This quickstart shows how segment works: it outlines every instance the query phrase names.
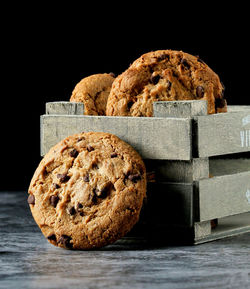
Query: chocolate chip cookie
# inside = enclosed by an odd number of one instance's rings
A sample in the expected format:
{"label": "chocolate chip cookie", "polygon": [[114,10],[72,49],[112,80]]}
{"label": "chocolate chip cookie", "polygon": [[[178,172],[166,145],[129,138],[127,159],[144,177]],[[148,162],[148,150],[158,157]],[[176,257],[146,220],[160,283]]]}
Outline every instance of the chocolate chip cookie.
{"label": "chocolate chip cookie", "polygon": [[45,237],[54,245],[65,248],[74,249],[88,249],[101,247],[112,243],[125,235],[135,224],[138,220],[143,201],[146,194],[146,173],[144,164],[138,153],[129,145],[114,135],[107,133],[89,132],[69,136],[50,149],[41,162],[35,172],[30,184],[28,201],[33,216]]}
{"label": "chocolate chip cookie", "polygon": [[95,74],[82,79],[75,87],[70,98],[70,102],[80,102],[84,103],[84,114],[89,115],[106,115],[106,105],[107,101],[111,88],[113,82],[115,78],[113,73],[108,74],[104,73],[102,74]]}
{"label": "chocolate chip cookie", "polygon": [[153,107],[152,103],[155,101],[190,100],[200,99],[207,100],[208,104],[208,113],[227,112],[227,106],[224,96],[224,87],[217,74],[208,67],[200,58],[181,51],[163,50],[150,52],[145,54],[133,62],[127,70],[117,77],[113,83],[107,104],[106,115],[113,116],[153,116]]}

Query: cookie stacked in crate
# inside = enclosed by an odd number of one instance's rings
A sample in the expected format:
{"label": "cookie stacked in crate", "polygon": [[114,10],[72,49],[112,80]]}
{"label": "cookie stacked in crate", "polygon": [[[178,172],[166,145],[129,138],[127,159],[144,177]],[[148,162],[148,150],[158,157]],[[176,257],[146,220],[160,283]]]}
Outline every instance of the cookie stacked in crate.
{"label": "cookie stacked in crate", "polygon": [[[250,151],[250,107],[227,106],[224,96],[224,87],[217,75],[199,58],[180,51],[162,50],[145,54],[135,61],[127,70],[117,77],[109,74],[99,74],[85,78],[76,86],[69,102],[52,102],[46,104],[46,114],[41,116],[41,155],[46,155],[32,181],[29,189],[31,210],[36,221],[50,242],[61,247],[80,249],[87,249],[107,245],[125,236],[138,236],[160,238],[166,243],[173,238],[187,241],[195,244],[243,232],[250,230],[250,164],[248,152]],[[85,139],[81,146],[77,140],[69,146],[68,136]],[[67,155],[60,163],[60,172],[57,165],[58,155]],[[101,132],[116,140],[111,142],[99,134]],[[94,141],[88,142],[88,133],[95,134]],[[147,171],[147,187],[146,189],[144,163]],[[52,196],[57,198],[56,206],[51,200]],[[66,176],[67,180],[62,181],[58,175]],[[104,185],[104,198],[102,191],[103,183],[111,185]],[[71,136],[82,132],[86,132],[81,135]],[[42,197],[46,191],[48,196]]]}

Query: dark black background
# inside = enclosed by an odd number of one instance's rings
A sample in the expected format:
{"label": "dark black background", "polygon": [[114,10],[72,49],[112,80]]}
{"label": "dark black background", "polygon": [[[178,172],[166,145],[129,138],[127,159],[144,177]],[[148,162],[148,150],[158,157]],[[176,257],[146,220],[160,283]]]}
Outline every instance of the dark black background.
{"label": "dark black background", "polygon": [[208,7],[196,5],[185,6],[181,3],[175,7],[158,3],[150,3],[136,8],[127,2],[117,6],[101,7],[96,4],[83,8],[76,6],[70,9],[66,6],[62,7],[24,7],[6,8],[7,19],[2,26],[2,71],[4,75],[2,79],[1,108],[1,190],[26,190],[35,169],[40,161],[39,150],[39,116],[44,113],[46,101],[68,100],[74,87],[82,78],[94,73],[111,72],[118,74],[122,72],[137,58],[142,54],[152,50],[163,49],[172,49],[181,50],[199,56],[219,75],[226,88],[225,96],[229,104],[250,104],[249,80],[248,69],[249,65],[248,20],[246,7],[229,6],[219,9],[214,2]]}

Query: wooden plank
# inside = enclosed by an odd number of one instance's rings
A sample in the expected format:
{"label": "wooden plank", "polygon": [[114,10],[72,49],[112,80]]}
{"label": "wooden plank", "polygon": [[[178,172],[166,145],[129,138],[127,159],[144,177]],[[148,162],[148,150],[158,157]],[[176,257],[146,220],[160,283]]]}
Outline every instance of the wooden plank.
{"label": "wooden plank", "polygon": [[171,183],[157,182],[159,183],[148,183],[147,198],[147,202],[145,206],[144,219],[147,224],[168,225],[174,226],[193,227],[193,184]]}
{"label": "wooden plank", "polygon": [[209,178],[209,165],[208,158],[194,158],[193,160],[187,161],[163,160],[144,160],[146,165],[147,171],[155,171],[155,177],[156,181],[178,182],[185,183],[190,183],[197,180],[205,178]]}
{"label": "wooden plank", "polygon": [[209,162],[209,166],[210,174],[213,176],[218,176],[229,175],[242,172],[249,171],[250,171],[250,158],[244,158],[226,159],[222,159],[218,158],[220,159],[210,159]]}
{"label": "wooden plank", "polygon": [[194,240],[194,244],[201,244],[207,242],[213,241],[224,238],[229,237],[235,236],[243,233],[250,232],[250,213],[245,213],[237,215],[236,215],[223,218],[218,221],[219,222],[218,226],[213,229],[212,228],[211,234],[205,235],[196,236]]}
{"label": "wooden plank", "polygon": [[189,117],[202,115],[206,115],[207,113],[207,101],[203,100],[191,100],[187,101],[162,101],[154,102],[153,105],[154,116],[157,117]]}
{"label": "wooden plank", "polygon": [[192,156],[191,153],[191,143],[192,139],[191,126],[191,120],[187,118],[165,118],[131,117],[110,117],[104,116],[56,115],[43,115],[41,118],[41,155],[44,155],[51,147],[64,138],[75,133],[93,131],[108,132],[116,135],[131,145],[140,153],[143,158],[150,159],[165,159],[190,160]]}
{"label": "wooden plank", "polygon": [[204,237],[211,234],[211,223],[210,221],[206,221],[204,222],[195,222],[194,225],[194,233],[195,239],[205,238]]}
{"label": "wooden plank", "polygon": [[198,157],[205,157],[235,153],[250,151],[250,111],[246,110],[242,111],[229,113],[224,113],[212,115],[202,116],[195,117],[195,121],[197,125],[197,141]]}
{"label": "wooden plank", "polygon": [[46,114],[57,115],[83,115],[84,113],[84,104],[82,103],[70,102],[66,102],[66,101],[64,102],[50,102],[46,103]]}
{"label": "wooden plank", "polygon": [[248,105],[228,105],[228,112],[235,112],[239,111],[250,110],[250,106]]}
{"label": "wooden plank", "polygon": [[242,213],[246,212],[250,212],[250,171],[236,174],[216,177],[201,180],[196,183],[198,189],[195,193],[196,206],[199,205],[195,209],[196,213],[199,212],[199,215],[196,215],[196,221],[200,222]]}

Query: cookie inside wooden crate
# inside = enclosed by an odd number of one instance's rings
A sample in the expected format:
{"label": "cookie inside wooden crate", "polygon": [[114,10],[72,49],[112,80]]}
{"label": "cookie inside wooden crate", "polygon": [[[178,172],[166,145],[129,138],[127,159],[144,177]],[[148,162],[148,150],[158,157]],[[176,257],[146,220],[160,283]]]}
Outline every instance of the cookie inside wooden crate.
{"label": "cookie inside wooden crate", "polygon": [[167,50],[159,50],[146,53],[133,62],[128,69],[118,76],[113,83],[108,100],[106,114],[110,116],[134,116],[141,117],[145,116],[149,117],[153,117],[153,102],[163,101],[192,100],[206,100],[208,104],[207,109],[208,114],[218,113],[227,111],[227,104],[224,95],[224,86],[220,80],[219,76],[203,61],[200,58],[181,51]]}

